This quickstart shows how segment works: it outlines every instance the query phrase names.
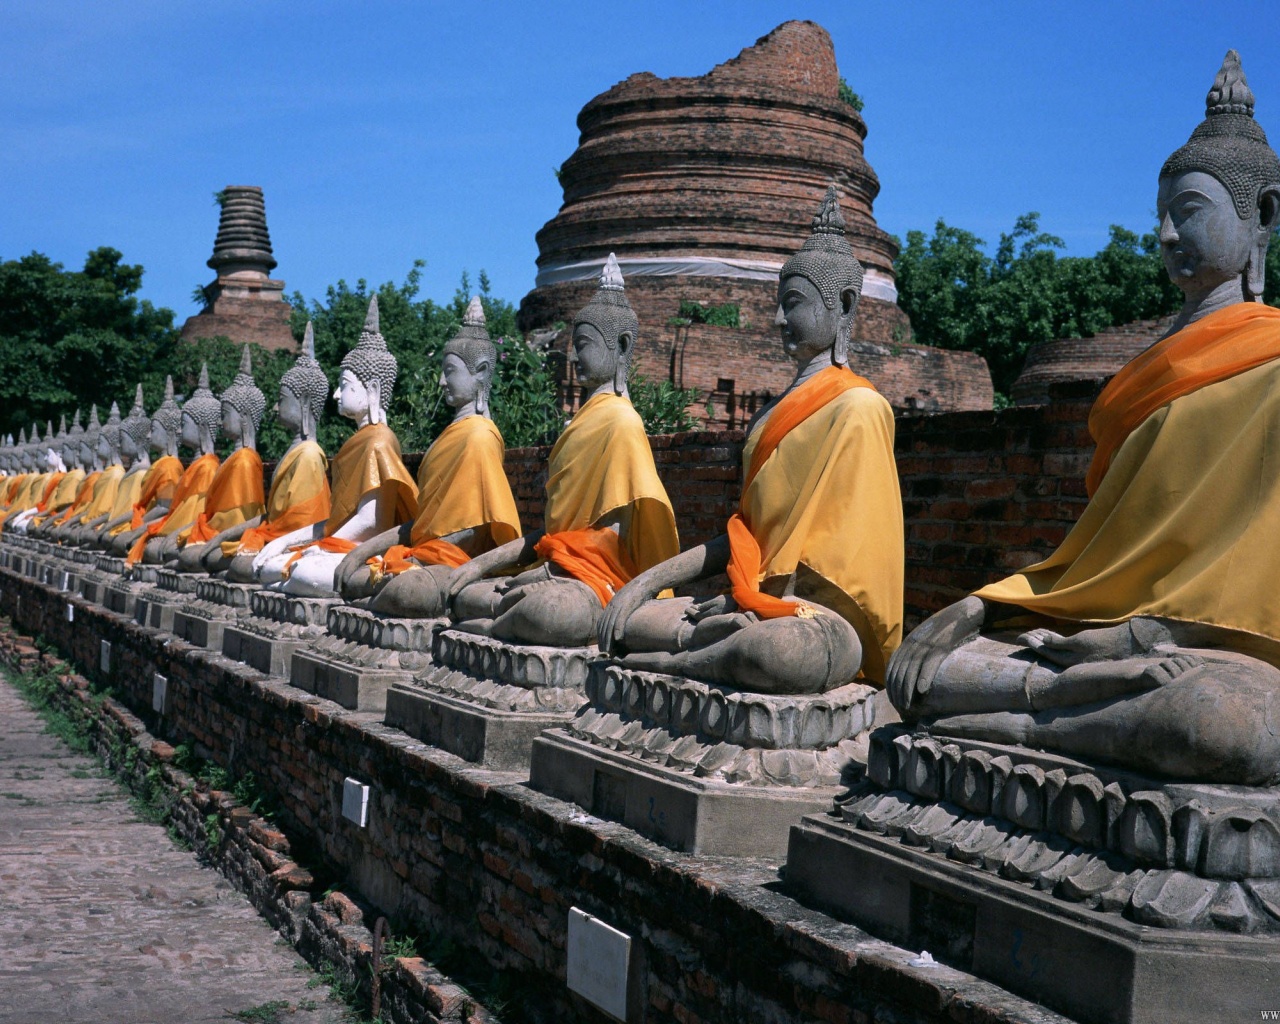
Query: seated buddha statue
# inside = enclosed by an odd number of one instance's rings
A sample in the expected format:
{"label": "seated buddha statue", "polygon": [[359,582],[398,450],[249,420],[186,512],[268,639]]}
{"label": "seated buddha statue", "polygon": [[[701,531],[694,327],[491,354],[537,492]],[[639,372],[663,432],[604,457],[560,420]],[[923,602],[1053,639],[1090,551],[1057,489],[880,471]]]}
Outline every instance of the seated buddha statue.
{"label": "seated buddha statue", "polygon": [[64,484],[68,473],[62,452],[67,436],[65,414],[60,421],[60,431],[56,436],[53,432],[51,421],[47,425],[44,447],[44,463],[49,472],[41,486],[41,495],[34,506],[14,516],[7,521],[6,528],[19,533],[26,533],[53,510],[63,507],[70,499],[59,504],[58,497],[70,490]]}
{"label": "seated buddha statue", "polygon": [[[1280,162],[1253,116],[1254,98],[1232,50],[1209,93],[1205,119],[1162,167],[1156,195],[1163,264],[1185,300],[1168,334],[1120,370],[1099,395],[1088,421],[1097,446],[1086,480],[1090,501],[1059,549],[1044,560],[939,612],[914,631],[889,664],[888,690],[903,717],[939,735],[1024,745],[1190,783],[1273,784],[1280,779],[1280,608],[1273,597],[1280,564],[1274,537],[1280,525],[1280,456],[1271,443],[1273,418],[1280,415],[1280,311],[1261,303],[1267,247],[1280,222]],[[981,632],[1011,626],[1009,643]]]}
{"label": "seated buddha statue", "polygon": [[202,560],[206,572],[224,572],[231,583],[254,584],[253,560],[264,546],[279,538],[329,518],[330,497],[327,457],[316,441],[317,425],[329,393],[328,379],[314,357],[314,327],[308,321],[302,352],[295,364],[281,378],[276,414],[279,423],[293,434],[291,445],[275,467],[264,513],[220,532],[204,549]]}
{"label": "seated buddha statue", "polygon": [[[79,527],[92,508],[97,515],[107,491],[101,487],[106,469],[107,456],[102,445],[102,426],[97,413],[97,407],[93,404],[90,411],[89,423],[77,439],[77,458],[86,475],[72,503],[60,514],[52,519],[49,534],[51,538],[59,543],[68,545],[77,543]],[[110,486],[110,494],[114,499],[115,487]],[[118,478],[113,482],[118,485]]]}
{"label": "seated buddha statue", "polygon": [[99,548],[107,548],[114,534],[123,531],[131,520],[133,506],[138,500],[151,465],[147,443],[151,421],[145,412],[142,387],[140,383],[136,389],[134,405],[120,425],[118,440],[119,457],[126,470],[118,488],[115,501],[104,522],[95,529],[91,544]]}
{"label": "seated buddha statue", "polygon": [[80,439],[84,433],[79,409],[76,409],[70,430],[60,431],[58,441],[58,450],[63,465],[68,468],[50,500],[47,509],[33,517],[28,527],[28,533],[32,536],[46,539],[50,536],[58,518],[79,500],[81,509],[91,495],[91,488],[82,496],[87,473],[81,465]]}
{"label": "seated buddha statue", "polygon": [[23,478],[7,508],[0,512],[0,529],[4,529],[10,522],[23,513],[35,507],[42,493],[42,485],[47,475],[44,454],[44,448],[40,441],[37,423],[33,424],[30,439],[20,432],[20,460],[23,471]]}
{"label": "seated buddha statue", "polygon": [[577,648],[594,643],[600,614],[616,592],[637,574],[675,555],[679,549],[673,509],[658,476],[642,420],[630,402],[627,377],[639,330],[616,259],[610,253],[596,294],[574,319],[572,347],[585,400],[553,448],[549,458],[544,529],[504,543],[455,569],[449,581],[453,618],[459,629],[517,643]]}
{"label": "seated buddha statue", "polygon": [[[605,611],[599,633],[600,646],[632,667],[767,693],[816,693],[842,686],[859,677],[877,686],[883,683],[886,661],[901,639],[904,560],[902,508],[894,454],[894,417],[888,401],[848,367],[848,344],[864,273],[848,241],[835,187],[830,187],[813,221],[813,234],[780,270],[776,318],[784,350],[798,366],[792,384],[753,417],[743,451],[744,483],[739,511],[729,520],[726,534],[651,568],[626,585]],[[654,600],[661,591],[727,571],[732,591],[708,600]],[[856,529],[849,522],[850,509],[858,509]]]}
{"label": "seated buddha statue", "polygon": [[96,531],[108,520],[118,498],[121,484],[126,474],[120,449],[121,419],[118,405],[113,402],[106,423],[101,426],[98,436],[97,454],[103,470],[94,491],[94,495],[81,517],[80,524],[71,531],[72,543],[81,546],[89,545],[96,537]]}
{"label": "seated buddha statue", "polygon": [[358,428],[331,461],[331,507],[328,519],[300,527],[266,544],[254,559],[254,569],[259,581],[279,591],[303,597],[336,597],[335,572],[346,554],[370,538],[412,518],[417,494],[413,479],[402,461],[398,439],[385,420],[399,368],[381,333],[376,295],[371,301],[359,342],[342,360],[340,382],[334,395],[339,414],[354,421]]}
{"label": "seated buddha statue", "polygon": [[126,563],[131,566],[140,563],[158,565],[175,563],[181,545],[204,510],[207,493],[219,466],[218,456],[214,452],[215,439],[222,423],[222,405],[210,390],[207,365],[202,365],[196,389],[181,407],[178,443],[198,454],[178,480],[168,507],[163,514],[151,519],[136,533],[136,537],[126,556]]}
{"label": "seated buddha statue", "polygon": [[[132,443],[137,449],[139,462],[145,461],[149,464],[132,508],[116,522],[108,522],[106,530],[111,535],[110,550],[117,557],[125,556],[150,523],[166,515],[178,484],[185,472],[177,453],[178,440],[181,432],[182,414],[175,400],[172,376],[166,376],[163,401],[148,422],[145,437],[127,428],[122,436],[122,450],[127,450]],[[160,456],[154,462],[150,461],[150,451]]]}
{"label": "seated buddha statue", "polygon": [[262,461],[256,450],[256,433],[265,410],[265,397],[253,379],[250,349],[244,345],[239,370],[231,385],[220,396],[221,431],[232,442],[233,451],[219,467],[208,487],[203,508],[196,517],[196,521],[181,541],[176,568],[180,572],[204,572],[203,556],[209,551],[209,547],[223,531],[260,517],[264,508],[264,482]]}
{"label": "seated buddha statue", "polygon": [[342,596],[348,601],[390,616],[418,618],[437,617],[446,614],[446,585],[452,570],[478,556],[521,536],[517,509],[503,465],[505,447],[501,434],[490,417],[489,398],[496,356],[479,297],[472,298],[459,331],[444,345],[439,383],[446,403],[454,410],[453,419],[425,453],[418,474],[418,514],[413,521],[384,532],[349,553],[338,570]]}

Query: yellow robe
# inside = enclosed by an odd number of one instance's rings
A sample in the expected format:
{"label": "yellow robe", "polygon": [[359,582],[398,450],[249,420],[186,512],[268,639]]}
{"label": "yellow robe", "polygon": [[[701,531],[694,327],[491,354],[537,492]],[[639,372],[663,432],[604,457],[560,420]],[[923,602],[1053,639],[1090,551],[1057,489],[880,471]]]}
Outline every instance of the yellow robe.
{"label": "yellow robe", "polygon": [[118,484],[116,496],[108,515],[108,521],[124,516],[130,513],[142,490],[143,485],[150,470],[150,466],[145,470],[140,469],[127,471]]}
{"label": "yellow robe", "polygon": [[623,509],[627,510],[619,536],[620,547],[638,574],[680,553],[672,505],[658,475],[642,420],[627,398],[607,393],[593,397],[577,412],[549,455],[545,528],[548,535],[588,529],[607,514]]}
{"label": "yellow robe", "polygon": [[1044,561],[976,592],[979,597],[1055,618],[1079,622],[1116,623],[1141,614],[1210,624],[1259,637],[1272,652],[1258,655],[1280,666],[1280,559],[1275,542],[1280,530],[1280,419],[1280,360],[1275,360],[1178,398],[1149,415],[1120,445],[1088,506],[1057,551]]}
{"label": "yellow robe", "polygon": [[125,473],[123,465],[112,465],[103,470],[94,488],[93,495],[80,517],[80,522],[87,522],[109,512],[114,504],[121,481]]}
{"label": "yellow robe", "polygon": [[32,525],[38,526],[65,510],[74,500],[85,479],[85,471],[79,467],[64,473],[49,501],[45,512],[33,518]]}
{"label": "yellow robe", "polygon": [[129,522],[113,529],[112,535],[142,528],[144,516],[161,500],[171,501],[175,493],[178,484],[184,474],[184,468],[177,456],[165,455],[153,463],[147,471],[141,485],[140,492],[132,508],[132,516]]}
{"label": "yellow robe", "polygon": [[183,543],[205,544],[212,540],[217,534],[262,514],[264,508],[263,467],[261,458],[253,448],[241,447],[235,451],[219,467],[206,493],[204,509],[200,512],[195,523],[183,538]]}
{"label": "yellow robe", "polygon": [[14,516],[35,506],[43,496],[44,488],[51,474],[30,474],[19,490],[16,497],[7,510],[0,514],[0,526]]}
{"label": "yellow robe", "polygon": [[379,491],[377,533],[414,519],[417,491],[415,482],[402,462],[399,442],[393,431],[385,424],[369,424],[359,430],[345,443],[331,462],[332,493],[330,513],[324,535],[329,538],[354,515],[364,497],[374,491]]}
{"label": "yellow robe", "polygon": [[262,524],[248,530],[237,540],[222,543],[222,552],[227,557],[258,552],[270,542],[298,529],[328,519],[331,508],[330,489],[327,475],[328,459],[316,441],[306,440],[294,446],[282,457],[274,473]]}
{"label": "yellow robe", "polygon": [[55,523],[60,526],[78,522],[84,510],[90,503],[101,475],[102,471],[95,471],[86,475],[81,483],[71,504],[55,519]]}
{"label": "yellow robe", "polygon": [[[796,575],[794,594],[836,611],[854,627],[863,645],[863,675],[872,682],[882,683],[887,660],[902,640],[904,568],[904,535],[902,506],[894,452],[895,425],[891,406],[878,392],[864,386],[844,391],[789,431],[753,478],[741,501],[742,516],[761,549],[760,583],[767,585],[769,578]],[[742,452],[744,474],[767,421],[753,429]]]}

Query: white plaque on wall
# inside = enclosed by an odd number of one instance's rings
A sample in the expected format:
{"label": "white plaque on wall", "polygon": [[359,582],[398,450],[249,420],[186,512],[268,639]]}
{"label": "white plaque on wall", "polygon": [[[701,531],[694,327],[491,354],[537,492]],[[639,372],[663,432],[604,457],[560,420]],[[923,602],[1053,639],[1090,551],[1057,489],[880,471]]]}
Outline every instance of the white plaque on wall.
{"label": "white plaque on wall", "polygon": [[110,673],[111,647],[111,642],[104,640],[100,640],[100,671],[104,674]]}
{"label": "white plaque on wall", "polygon": [[632,937],[577,908],[570,908],[568,918],[567,987],[619,1021],[626,1021],[627,996]]}
{"label": "white plaque on wall", "polygon": [[351,778],[345,778],[343,787],[342,816],[362,828],[366,826],[368,809],[369,787]]}
{"label": "white plaque on wall", "polygon": [[167,703],[167,692],[168,682],[167,677],[156,672],[153,677],[153,698],[152,703],[154,711],[162,714],[166,711]]}

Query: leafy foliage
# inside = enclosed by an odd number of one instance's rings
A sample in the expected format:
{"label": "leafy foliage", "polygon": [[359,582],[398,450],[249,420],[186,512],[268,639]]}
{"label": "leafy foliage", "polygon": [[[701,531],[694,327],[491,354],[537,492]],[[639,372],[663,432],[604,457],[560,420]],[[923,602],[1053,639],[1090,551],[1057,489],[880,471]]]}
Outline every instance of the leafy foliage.
{"label": "leafy foliage", "polygon": [[635,372],[629,379],[628,388],[633,405],[643,420],[646,432],[651,435],[686,431],[696,428],[698,421],[689,409],[699,400],[700,392],[696,389],[681,389],[668,380],[653,380]]}
{"label": "leafy foliage", "polygon": [[863,111],[865,104],[863,98],[853,90],[844,77],[839,78],[838,96],[841,101],[847,103],[859,112]]}
{"label": "leafy foliage", "polygon": [[691,300],[682,300],[679,306],[677,318],[688,322],[735,328],[740,327],[740,305],[736,303],[727,303],[715,305],[705,305]]}
{"label": "leafy foliage", "polygon": [[1002,235],[993,257],[986,254],[982,238],[939,219],[931,239],[919,231],[909,232],[896,264],[900,304],[912,320],[916,341],[925,345],[974,351],[987,358],[997,392],[1007,392],[1022,368],[1027,349],[1034,343],[1064,337],[1088,335],[1114,325],[1162,316],[1178,309],[1182,295],[1169,281],[1160,259],[1158,240],[1152,232],[1142,236],[1112,225],[1108,245],[1093,257],[1061,257],[1057,252],[1065,246],[1061,239],[1040,230],[1038,213],[1019,216],[1012,232]]}

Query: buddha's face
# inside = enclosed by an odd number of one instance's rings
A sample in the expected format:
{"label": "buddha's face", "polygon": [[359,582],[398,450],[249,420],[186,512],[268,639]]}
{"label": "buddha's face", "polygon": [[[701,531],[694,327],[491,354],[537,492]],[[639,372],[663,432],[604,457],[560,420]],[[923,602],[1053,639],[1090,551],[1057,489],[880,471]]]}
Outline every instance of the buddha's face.
{"label": "buddha's face", "polygon": [[456,410],[476,401],[484,383],[481,373],[487,366],[487,361],[482,361],[479,372],[473,372],[459,355],[451,352],[444,355],[439,382],[446,402],[451,408]]}
{"label": "buddha's face", "polygon": [[78,456],[77,458],[78,447],[69,444],[65,444],[62,449],[62,456],[64,463],[70,468],[78,465]]}
{"label": "buddha's face", "polygon": [[181,417],[180,443],[190,449],[194,450],[200,448],[200,434],[198,425],[192,416],[184,412]]}
{"label": "buddha's face", "polygon": [[89,466],[93,464],[96,454],[96,448],[91,446],[85,442],[81,442],[79,447],[81,463],[85,466]]}
{"label": "buddha's face", "polygon": [[132,435],[126,431],[122,431],[120,437],[120,453],[123,458],[131,461],[137,458],[140,453],[137,445]]}
{"label": "buddha's face", "polygon": [[158,452],[165,452],[168,448],[170,439],[168,432],[161,422],[157,419],[152,419],[149,438],[149,444],[152,450]]}
{"label": "buddha's face", "polygon": [[371,401],[369,390],[350,369],[343,369],[338,386],[334,394],[340,415],[358,421],[370,413]]}
{"label": "buddha's face", "polygon": [[576,373],[579,384],[589,389],[597,387],[613,380],[617,369],[619,350],[610,349],[600,331],[588,322],[575,325],[572,338],[573,358],[577,366]]}
{"label": "buddha's face", "polygon": [[101,460],[105,462],[110,460],[112,456],[112,449],[107,438],[104,433],[99,438],[96,448],[96,454]]}
{"label": "buddha's face", "polygon": [[240,440],[244,434],[244,421],[240,412],[231,403],[224,401],[221,404],[221,426],[223,434],[233,441]]}
{"label": "buddha's face", "polygon": [[288,431],[295,432],[302,428],[302,404],[298,397],[287,387],[282,386],[279,393],[279,397],[275,413],[278,423]]}
{"label": "buddha's face", "polygon": [[807,363],[819,354],[833,347],[839,322],[840,310],[827,308],[816,285],[801,275],[791,275],[779,281],[778,308],[774,323],[780,329],[783,348],[787,355],[802,364]]}
{"label": "buddha's face", "polygon": [[1172,282],[1187,295],[1205,295],[1222,284],[1239,278],[1248,262],[1256,231],[1253,219],[1240,219],[1226,186],[1213,176],[1203,171],[1189,171],[1160,179],[1157,200],[1157,209],[1162,260]]}

